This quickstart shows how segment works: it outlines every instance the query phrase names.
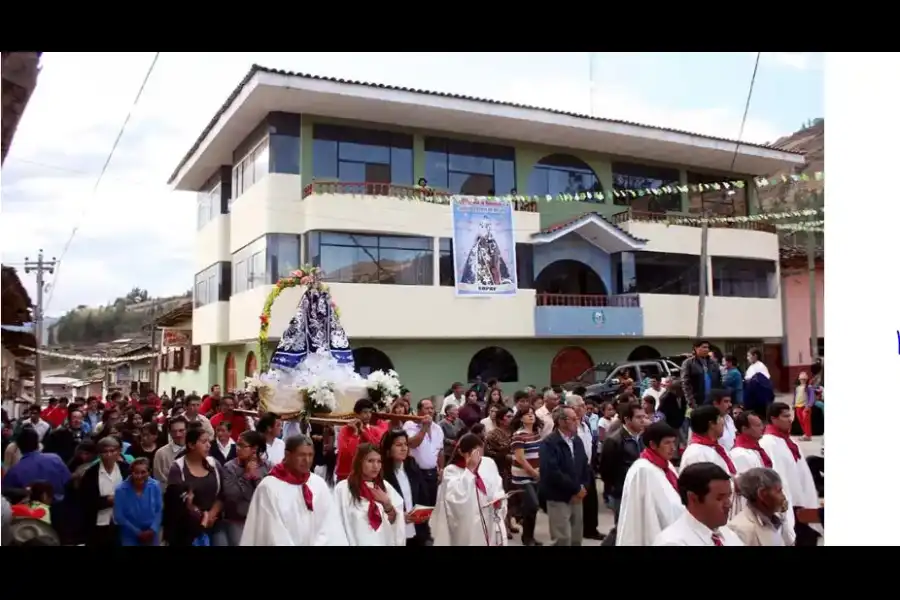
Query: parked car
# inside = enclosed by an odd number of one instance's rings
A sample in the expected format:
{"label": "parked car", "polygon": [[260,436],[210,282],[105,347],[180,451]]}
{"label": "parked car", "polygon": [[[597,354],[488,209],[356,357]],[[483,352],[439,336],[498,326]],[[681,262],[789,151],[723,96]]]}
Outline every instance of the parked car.
{"label": "parked car", "polygon": [[620,363],[609,362],[599,363],[583,373],[573,381],[563,385],[564,389],[571,390],[579,386],[583,386],[587,389],[586,397],[608,400],[618,394],[620,385],[619,376],[627,369],[638,383],[646,377],[678,377],[680,372],[680,365],[666,358],[639,361],[631,361]]}

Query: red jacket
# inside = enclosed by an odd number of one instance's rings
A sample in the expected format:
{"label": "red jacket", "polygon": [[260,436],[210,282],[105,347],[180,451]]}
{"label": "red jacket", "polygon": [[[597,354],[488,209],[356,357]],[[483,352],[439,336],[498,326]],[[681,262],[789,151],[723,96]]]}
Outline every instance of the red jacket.
{"label": "red jacket", "polygon": [[379,448],[381,439],[391,424],[387,421],[382,421],[374,426],[364,427],[360,435],[356,434],[351,427],[344,426],[339,431],[337,442],[337,456],[335,470],[335,475],[339,481],[347,478],[351,472],[353,460],[360,443],[369,443]]}
{"label": "red jacket", "polygon": [[[233,413],[228,419],[231,425],[230,435],[234,441],[238,441],[239,436],[247,429],[247,418],[246,416]],[[217,413],[209,420],[214,430],[224,421],[227,419],[224,413]]]}

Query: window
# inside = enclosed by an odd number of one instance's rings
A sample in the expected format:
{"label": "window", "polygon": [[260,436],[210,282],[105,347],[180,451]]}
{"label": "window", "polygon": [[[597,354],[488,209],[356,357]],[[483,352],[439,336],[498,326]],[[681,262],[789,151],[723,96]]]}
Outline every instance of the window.
{"label": "window", "polygon": [[393,363],[385,353],[375,348],[369,347],[363,347],[353,350],[354,364],[356,372],[363,377],[368,377],[372,372],[380,370],[385,372],[394,369]]}
{"label": "window", "polygon": [[[575,194],[583,192],[602,192],[602,187],[595,173],[585,162],[574,156],[562,154],[555,154],[541,159],[535,166],[529,177],[527,195],[547,195],[556,196],[562,194]],[[603,199],[591,198],[586,202],[603,202]]]}
{"label": "window", "polygon": [[231,294],[231,262],[219,262],[214,264],[195,275],[194,294],[194,307],[197,308],[220,301],[228,301]]}
{"label": "window", "polygon": [[483,382],[495,378],[502,383],[519,381],[518,367],[514,357],[505,349],[498,347],[487,347],[477,352],[472,358],[469,364],[467,377],[469,381],[474,381],[480,376]]}
{"label": "window", "polygon": [[[725,189],[719,185],[724,181],[734,179],[725,176],[717,175],[706,175],[688,172],[687,177],[689,186],[703,185],[706,189],[695,191],[691,188],[688,195],[689,203],[689,212],[701,214],[708,213],[712,216],[748,216],[748,205],[746,197],[746,181],[744,188],[737,188]],[[719,186],[718,190],[712,186]]]}
{"label": "window", "polygon": [[618,294],[638,293],[651,294],[699,295],[700,263],[700,256],[682,254],[651,252],[624,252],[612,255],[613,268],[617,279]]}
{"label": "window", "polygon": [[314,178],[334,179],[349,183],[365,183],[405,185],[413,185],[413,135],[329,125],[315,125],[313,131],[313,174]]}
{"label": "window", "polygon": [[[516,243],[517,289],[534,289],[534,248],[532,244]],[[455,274],[452,238],[439,238],[439,286],[455,287]]]}
{"label": "window", "polygon": [[713,283],[713,295],[727,297],[760,298],[774,298],[776,290],[776,266],[774,261],[724,257],[712,257]]}
{"label": "window", "polygon": [[269,152],[271,156],[270,162],[271,172],[274,173],[300,175],[301,165],[301,143],[299,137],[292,135],[270,134],[269,139]]}
{"label": "window", "polygon": [[279,279],[300,267],[301,236],[296,234],[266,234],[234,253],[232,257],[233,269],[233,290],[235,294],[262,286],[274,284]]}
{"label": "window", "polygon": [[211,190],[198,193],[197,202],[197,207],[198,211],[197,216],[197,229],[199,230],[221,213],[221,195],[222,191],[221,184],[216,184]]}
{"label": "window", "polygon": [[[682,211],[681,192],[653,194],[641,194],[638,190],[655,189],[667,186],[675,186],[680,185],[680,172],[676,169],[649,166],[631,163],[612,163],[613,188],[617,192],[626,192],[622,195],[614,194],[614,205],[629,206],[634,210],[652,212]],[[634,191],[634,196],[627,191]]]}
{"label": "window", "polygon": [[235,165],[232,170],[232,193],[230,203],[240,196],[257,182],[262,180],[269,173],[269,149],[268,138],[264,140]]}
{"label": "window", "polygon": [[510,147],[499,146],[438,138],[425,138],[426,178],[429,186],[446,189],[455,194],[480,196],[510,193],[515,187],[515,150]]}
{"label": "window", "polygon": [[228,353],[226,357],[224,369],[225,385],[224,385],[226,394],[236,391],[237,387],[237,372],[235,358],[232,353]]}
{"label": "window", "polygon": [[[825,346],[824,337],[818,337],[817,340],[817,353],[814,355],[818,358],[824,358],[825,352]],[[812,339],[810,339],[810,353],[813,354]]]}
{"label": "window", "polygon": [[327,281],[347,283],[374,283],[404,285],[433,285],[433,238],[409,236],[383,236],[342,232],[311,232],[307,234],[309,241],[308,256],[312,264],[321,268]]}

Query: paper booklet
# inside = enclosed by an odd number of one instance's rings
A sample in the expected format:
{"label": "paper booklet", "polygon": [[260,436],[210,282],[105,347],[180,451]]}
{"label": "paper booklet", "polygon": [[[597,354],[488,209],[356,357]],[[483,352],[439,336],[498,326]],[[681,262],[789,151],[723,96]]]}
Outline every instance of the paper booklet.
{"label": "paper booklet", "polygon": [[511,497],[517,494],[522,493],[523,490],[514,490],[509,492],[500,498],[491,501],[481,506],[481,508],[488,508],[493,506],[497,502],[502,502],[507,500]]}
{"label": "paper booklet", "polygon": [[410,516],[414,524],[421,524],[429,520],[434,509],[433,507],[424,506],[416,504],[410,512]]}

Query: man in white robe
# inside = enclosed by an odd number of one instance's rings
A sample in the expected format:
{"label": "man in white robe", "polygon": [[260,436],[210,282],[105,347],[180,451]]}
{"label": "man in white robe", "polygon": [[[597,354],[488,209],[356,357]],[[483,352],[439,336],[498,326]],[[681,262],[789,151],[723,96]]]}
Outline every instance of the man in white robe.
{"label": "man in white robe", "polygon": [[782,402],[774,402],[767,410],[767,425],[759,444],[770,456],[774,469],[781,478],[785,494],[794,512],[796,539],[796,546],[815,546],[820,532],[816,530],[823,520],[824,509],[820,504],[817,490],[810,468],[798,446],[790,437],[792,421],[791,407]]}
{"label": "man in white robe", "polygon": [[494,546],[507,545],[507,533],[505,525],[507,506],[501,476],[493,460],[483,456],[483,443],[473,434],[466,434],[460,440],[454,462],[445,468],[435,507],[430,520],[430,524],[435,546]]}
{"label": "man in white robe", "polygon": [[732,400],[729,394],[726,390],[713,390],[711,393],[712,405],[718,409],[723,421],[723,431],[718,441],[724,447],[726,451],[730,451],[733,447],[736,434],[735,424],[730,413],[732,406]]}
{"label": "man in white robe", "polygon": [[[727,451],[719,442],[724,429],[724,421],[718,408],[712,405],[704,405],[693,410],[690,417],[690,423],[692,434],[689,440],[689,444],[682,455],[680,467],[682,473],[687,466],[700,462],[709,462],[717,465],[732,476],[736,475],[736,469]],[[733,503],[735,514],[740,511],[740,503],[737,498]]]}
{"label": "man in white robe", "polygon": [[628,470],[623,489],[616,540],[616,546],[650,546],[659,534],[678,519],[685,510],[677,486],[678,475],[671,461],[677,447],[678,432],[663,421],[647,426],[642,436],[645,448],[640,457]]}
{"label": "man in white robe", "polygon": [[738,536],[726,526],[732,507],[732,484],[730,474],[717,465],[709,462],[698,462],[682,468],[678,481],[679,492],[686,509],[682,516],[658,535],[653,544],[655,546],[740,546],[744,545]]}
{"label": "man in white robe", "polygon": [[323,479],[311,472],[314,456],[313,442],[310,438],[301,435],[291,437],[286,441],[284,458],[259,484],[252,498],[241,540],[241,546],[347,546],[348,542],[339,518],[330,489]]}

